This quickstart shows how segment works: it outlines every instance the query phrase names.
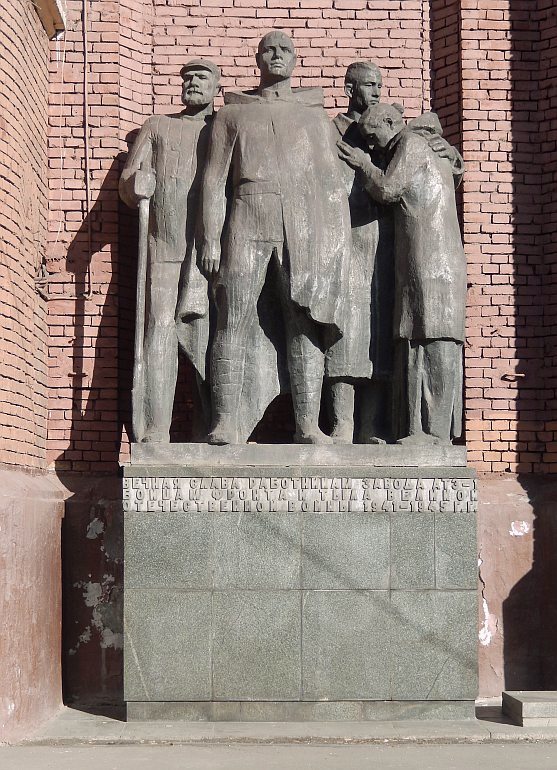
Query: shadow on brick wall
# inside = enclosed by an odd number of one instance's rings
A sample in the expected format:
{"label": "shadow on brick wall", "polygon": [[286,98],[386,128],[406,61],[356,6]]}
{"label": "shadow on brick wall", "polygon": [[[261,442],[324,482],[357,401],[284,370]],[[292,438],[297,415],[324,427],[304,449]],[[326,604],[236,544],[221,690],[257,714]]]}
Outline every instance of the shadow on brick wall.
{"label": "shadow on brick wall", "polygon": [[544,161],[542,154],[542,126],[538,102],[543,74],[540,50],[541,10],[543,3],[526,3],[521,0],[510,0],[509,10],[511,33],[510,72],[511,125],[510,129],[511,149],[508,159],[512,167],[512,226],[511,247],[513,258],[514,307],[505,310],[515,315],[505,320],[504,308],[496,320],[501,327],[505,322],[516,329],[510,340],[517,346],[512,360],[502,361],[500,381],[491,387],[508,388],[510,404],[517,412],[516,436],[519,479],[533,508],[533,555],[531,570],[513,586],[503,604],[504,666],[505,689],[557,689],[557,600],[555,596],[557,581],[557,484],[555,477],[545,476],[544,455],[550,434],[546,433],[548,421],[552,419],[547,408],[548,399],[552,397],[545,374],[546,361],[554,346],[545,318],[550,299],[545,288],[549,271],[543,246],[544,232],[548,225],[542,214]]}
{"label": "shadow on brick wall", "polygon": [[[75,311],[72,359],[72,400],[70,441],[55,463],[58,476],[69,492],[62,532],[63,596],[63,625],[62,642],[64,699],[68,703],[78,702],[88,707],[101,707],[122,701],[122,606],[123,538],[121,492],[118,463],[121,449],[121,438],[128,408],[122,403],[120,341],[121,332],[118,245],[120,241],[118,183],[123,154],[115,158],[104,179],[93,207],[73,239],[67,254],[67,270],[75,276]],[[95,255],[90,288],[88,274],[91,254]]]}
{"label": "shadow on brick wall", "polygon": [[504,664],[504,687],[509,690],[557,690],[557,659],[555,654],[557,635],[557,597],[555,591],[557,580],[557,482],[549,477],[536,479],[531,476],[518,477],[533,509],[533,557],[531,570],[513,586],[503,604]]}

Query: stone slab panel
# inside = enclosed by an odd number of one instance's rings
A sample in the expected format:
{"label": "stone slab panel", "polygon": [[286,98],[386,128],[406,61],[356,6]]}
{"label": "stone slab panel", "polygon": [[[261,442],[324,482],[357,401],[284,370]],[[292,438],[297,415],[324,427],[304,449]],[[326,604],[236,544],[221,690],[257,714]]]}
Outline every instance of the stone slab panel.
{"label": "stone slab panel", "polygon": [[477,695],[477,648],[476,625],[477,596],[475,591],[417,591],[391,591],[392,632],[392,699],[397,700],[449,700],[474,699]]}
{"label": "stone slab panel", "polygon": [[307,589],[387,589],[389,585],[389,516],[383,513],[313,514],[303,514],[302,586]]}
{"label": "stone slab panel", "polygon": [[301,656],[300,591],[216,591],[213,596],[213,699],[218,700],[294,700],[300,698],[301,682]]}
{"label": "stone slab panel", "polygon": [[209,591],[195,591],[126,589],[124,631],[125,654],[124,685],[124,699],[129,701],[138,700],[171,701],[176,700],[209,700],[211,696],[211,595]]}
{"label": "stone slab panel", "polygon": [[427,702],[389,701],[276,702],[267,701],[191,702],[131,702],[127,704],[127,722],[183,720],[189,722],[298,722],[376,722],[417,720],[475,720],[475,701],[431,701]]}
{"label": "stone slab panel", "polygon": [[294,589],[300,587],[300,563],[301,531],[300,516],[296,514],[221,514],[214,521],[214,585],[216,589]]}
{"label": "stone slab panel", "polygon": [[308,467],[355,467],[360,466],[369,467],[402,466],[418,468],[437,467],[466,467],[466,448],[461,446],[447,446],[407,447],[399,445],[332,445],[313,446],[290,444],[256,444],[219,446],[197,443],[150,444],[132,443],[131,448],[131,465],[169,465],[187,467],[203,465],[215,469],[218,476],[218,467],[265,466],[275,466],[285,469],[289,475],[305,474]]}
{"label": "stone slab panel", "polygon": [[151,469],[150,474],[132,477],[125,476],[123,482],[123,507],[125,512],[164,513],[311,513],[381,513],[406,512],[475,513],[477,506],[475,480],[469,478],[441,477],[419,478],[406,475],[398,477],[384,476],[375,477],[332,474],[294,477],[229,475],[208,477],[191,475],[158,476],[158,469]]}
{"label": "stone slab panel", "polygon": [[476,524],[476,515],[469,513],[435,513],[435,561],[436,587],[440,589],[476,589],[478,581],[478,554]]}
{"label": "stone slab panel", "polygon": [[127,513],[126,517],[125,534],[125,588],[155,588],[208,589],[212,587],[212,569],[213,565],[212,544],[212,518],[204,514],[183,514],[170,513],[145,515],[141,513]]}
{"label": "stone slab panel", "polygon": [[434,513],[404,513],[398,512],[391,515],[390,570],[391,568],[390,585],[392,589],[431,589],[435,587],[435,542]]}
{"label": "stone slab panel", "polygon": [[337,591],[308,591],[303,594],[302,682],[304,700],[377,700],[390,698],[391,684],[390,660],[391,634],[391,617],[388,591]]}
{"label": "stone slab panel", "polygon": [[502,711],[516,724],[524,726],[557,726],[557,691],[503,691],[502,696]]}

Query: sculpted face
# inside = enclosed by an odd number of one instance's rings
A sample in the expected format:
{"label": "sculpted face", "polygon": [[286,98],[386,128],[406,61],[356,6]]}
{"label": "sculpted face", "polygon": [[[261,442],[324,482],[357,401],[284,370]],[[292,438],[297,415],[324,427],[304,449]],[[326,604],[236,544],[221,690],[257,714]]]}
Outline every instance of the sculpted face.
{"label": "sculpted face", "polygon": [[394,136],[403,128],[404,124],[401,117],[393,108],[389,109],[384,109],[380,108],[376,109],[372,108],[365,112],[359,122],[359,128],[360,132],[367,142],[368,146],[373,147],[385,148]]}
{"label": "sculpted face", "polygon": [[293,43],[289,37],[281,32],[271,32],[261,40],[256,58],[257,64],[261,74],[261,79],[263,83],[273,83],[290,78],[296,62],[296,55]]}
{"label": "sculpted face", "polygon": [[200,107],[208,105],[213,101],[217,94],[219,89],[219,84],[215,75],[207,69],[199,68],[193,68],[186,70],[183,74],[182,101],[185,106]]}
{"label": "sculpted face", "polygon": [[345,83],[345,91],[350,100],[349,109],[354,110],[361,114],[369,107],[379,103],[381,94],[382,82],[382,75],[378,68],[369,66],[362,65],[347,73],[347,79]]}

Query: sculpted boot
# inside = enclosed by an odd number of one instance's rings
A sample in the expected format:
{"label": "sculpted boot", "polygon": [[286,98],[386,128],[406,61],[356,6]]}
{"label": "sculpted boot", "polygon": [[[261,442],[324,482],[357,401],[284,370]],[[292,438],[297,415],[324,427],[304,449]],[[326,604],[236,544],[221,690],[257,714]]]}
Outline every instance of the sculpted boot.
{"label": "sculpted boot", "polygon": [[309,382],[299,383],[292,381],[292,392],[296,429],[293,442],[301,444],[333,444],[333,439],[321,431],[318,425],[321,399],[321,392],[322,380],[318,379]]}
{"label": "sculpted boot", "polygon": [[354,429],[354,402],[355,386],[350,382],[345,382],[336,380],[330,383],[333,430],[331,434],[334,443],[350,444],[353,443]]}
{"label": "sculpted boot", "polygon": [[238,426],[240,401],[242,389],[243,369],[243,361],[239,362],[237,358],[233,360],[214,357],[212,364],[212,393],[213,427],[207,438],[209,444],[217,445],[238,444],[239,440]]}

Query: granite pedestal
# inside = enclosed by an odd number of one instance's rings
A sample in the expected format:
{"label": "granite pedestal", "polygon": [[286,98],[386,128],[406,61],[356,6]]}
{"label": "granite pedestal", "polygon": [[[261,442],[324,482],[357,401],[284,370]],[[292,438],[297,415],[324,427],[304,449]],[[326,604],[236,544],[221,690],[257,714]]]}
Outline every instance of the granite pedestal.
{"label": "granite pedestal", "polygon": [[125,551],[125,694],[129,719],[294,720],[335,720],[472,717],[477,688],[476,641],[477,598],[476,491],[474,472],[467,468],[464,447],[430,447],[427,456],[400,446],[315,447],[283,445],[217,447],[198,445],[134,445],[130,464],[124,467]]}

